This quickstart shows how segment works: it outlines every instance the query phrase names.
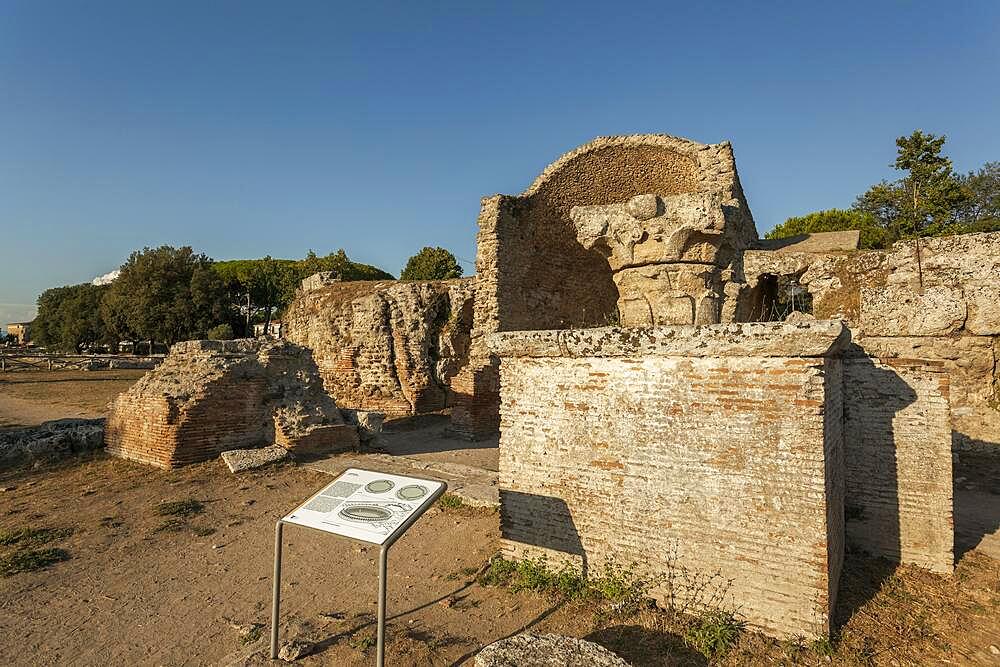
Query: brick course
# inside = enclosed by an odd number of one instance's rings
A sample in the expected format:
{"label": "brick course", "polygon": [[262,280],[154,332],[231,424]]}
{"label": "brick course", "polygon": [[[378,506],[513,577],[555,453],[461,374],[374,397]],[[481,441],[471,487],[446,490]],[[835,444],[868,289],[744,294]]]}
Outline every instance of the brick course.
{"label": "brick course", "polygon": [[[770,327],[775,346],[760,345],[767,324],[742,328],[756,332],[756,355],[716,353],[709,347],[693,348],[677,343],[685,327],[641,330],[644,353],[636,357],[622,341],[624,330],[594,329],[587,347],[572,351],[567,344],[546,348],[531,334],[498,334],[491,347],[502,356],[500,470],[503,545],[508,554],[517,557],[545,554],[597,569],[609,558],[626,565],[633,560],[656,572],[669,568],[674,547],[684,567],[707,574],[717,571],[732,582],[728,602],[735,603],[750,622],[775,634],[816,636],[828,633],[843,551],[843,470],[840,360],[829,357],[842,342],[840,324],[823,324],[827,350],[812,358],[787,356],[788,337],[808,337],[802,348],[813,348],[819,339],[814,330]],[[611,356],[600,356],[600,338],[606,338]],[[565,341],[573,332],[541,332]],[[734,340],[733,328],[718,327],[720,335]],[[526,338],[518,353],[514,344],[520,335]]]}

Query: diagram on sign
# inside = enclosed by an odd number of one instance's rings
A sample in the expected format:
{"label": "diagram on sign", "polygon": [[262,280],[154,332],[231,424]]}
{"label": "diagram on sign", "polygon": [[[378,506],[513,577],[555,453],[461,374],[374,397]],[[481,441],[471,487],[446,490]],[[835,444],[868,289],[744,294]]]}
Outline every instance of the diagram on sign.
{"label": "diagram on sign", "polygon": [[412,515],[427,504],[442,485],[438,482],[355,469],[349,469],[304,503],[283,520],[370,542],[381,544]]}

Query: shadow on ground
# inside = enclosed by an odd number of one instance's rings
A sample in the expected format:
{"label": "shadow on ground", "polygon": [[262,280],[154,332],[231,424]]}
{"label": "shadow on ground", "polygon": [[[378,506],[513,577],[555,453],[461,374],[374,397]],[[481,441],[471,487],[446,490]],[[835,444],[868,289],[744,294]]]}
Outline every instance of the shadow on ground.
{"label": "shadow on ground", "polygon": [[[996,454],[962,451],[955,453],[953,491],[956,562],[971,549],[978,549],[992,557],[1000,559],[1000,457]],[[953,441],[957,441],[963,436],[953,432]],[[1000,444],[988,443],[999,452]]]}
{"label": "shadow on ground", "polygon": [[678,634],[658,631],[635,625],[621,625],[598,630],[583,638],[605,647],[635,667],[672,666],[701,666],[710,664],[704,656],[688,647]]}

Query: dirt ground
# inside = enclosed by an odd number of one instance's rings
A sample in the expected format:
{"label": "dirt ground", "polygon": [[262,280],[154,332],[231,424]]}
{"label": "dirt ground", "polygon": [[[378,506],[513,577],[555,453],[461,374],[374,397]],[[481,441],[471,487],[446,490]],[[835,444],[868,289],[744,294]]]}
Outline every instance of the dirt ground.
{"label": "dirt ground", "polygon": [[94,418],[105,416],[107,403],[119,393],[126,390],[146,372],[141,370],[103,370],[99,371],[23,371],[0,373],[0,428],[23,426],[33,426],[49,420],[67,418]]}
{"label": "dirt ground", "polygon": [[[68,552],[70,559],[43,570],[0,578],[0,664],[66,665],[129,664],[266,664],[274,521],[331,478],[323,473],[288,465],[234,477],[217,461],[166,472],[102,456],[0,474],[0,531],[22,528],[71,528],[73,533],[54,544]],[[525,629],[591,637],[638,665],[701,665],[707,661],[684,644],[676,618],[648,610],[627,618],[598,614],[593,607],[540,594],[479,585],[474,574],[498,548],[498,516],[494,510],[434,507],[393,547],[390,557],[388,663],[396,665],[446,665],[467,663],[481,646]],[[833,664],[916,664],[946,660],[961,664],[997,664],[988,646],[1000,642],[1000,563],[974,550],[965,555],[955,576],[942,577],[911,568],[894,569],[880,561],[850,559],[841,590],[840,616],[850,617],[832,651]],[[282,637],[317,642],[315,653],[300,662],[309,665],[372,665],[377,552],[369,546],[290,526],[286,530]],[[747,631],[721,664],[797,663],[827,664],[823,651],[793,642],[777,642]],[[159,503],[189,499],[203,502],[206,511],[181,521],[157,514]]]}
{"label": "dirt ground", "polygon": [[[175,471],[162,471],[100,455],[0,471],[0,562],[17,548],[3,544],[3,534],[22,529],[64,529],[47,547],[63,549],[69,558],[41,570],[0,576],[0,665],[268,665],[267,653],[274,521],[359,458],[414,462],[447,471],[496,471],[496,443],[473,445],[448,437],[445,417],[430,416],[390,423],[377,454],[337,456],[323,461],[323,470],[288,464],[234,477],[217,460]],[[433,508],[393,547],[390,557],[388,665],[467,665],[481,646],[525,630],[581,636],[599,642],[637,666],[709,664],[683,637],[691,619],[648,608],[624,617],[596,604],[566,601],[556,596],[479,584],[476,576],[499,547],[499,517],[495,510],[440,505]],[[838,598],[838,627],[833,643],[773,640],[747,630],[727,654],[711,663],[730,665],[783,664],[999,664],[1000,628],[1000,561],[996,557],[996,518],[998,466],[995,459],[969,459],[956,486],[956,525],[962,557],[954,576],[944,577],[849,553]],[[281,640],[302,639],[316,644],[313,653],[299,662],[308,665],[373,665],[377,550],[348,540],[289,525],[286,529]],[[142,375],[141,371],[0,374],[0,427],[72,416],[101,416],[108,401]],[[204,510],[185,517],[160,515],[161,502],[197,500]],[[958,524],[968,509],[983,523]]]}

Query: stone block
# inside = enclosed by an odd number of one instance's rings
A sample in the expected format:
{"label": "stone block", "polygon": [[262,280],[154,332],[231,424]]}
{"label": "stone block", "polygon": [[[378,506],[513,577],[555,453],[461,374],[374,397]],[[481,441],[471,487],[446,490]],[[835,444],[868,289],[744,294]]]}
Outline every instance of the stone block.
{"label": "stone block", "polygon": [[221,453],[221,458],[232,473],[238,473],[272,464],[289,458],[289,453],[286,449],[274,446],[251,449],[230,450]]}
{"label": "stone block", "polygon": [[482,649],[476,656],[475,667],[629,667],[627,663],[616,655],[598,644],[581,639],[551,634],[536,635],[524,633],[495,642]]}

